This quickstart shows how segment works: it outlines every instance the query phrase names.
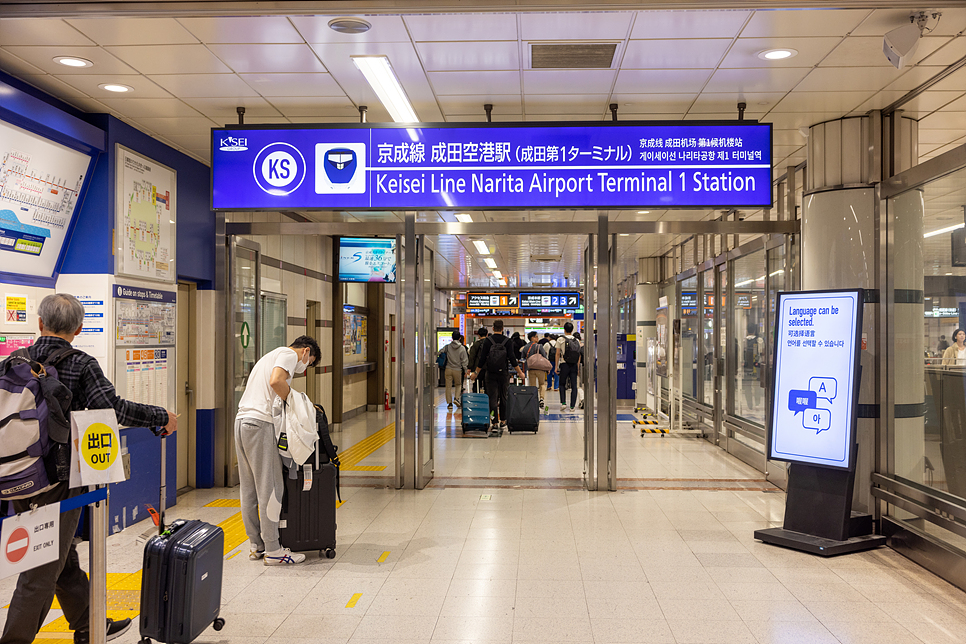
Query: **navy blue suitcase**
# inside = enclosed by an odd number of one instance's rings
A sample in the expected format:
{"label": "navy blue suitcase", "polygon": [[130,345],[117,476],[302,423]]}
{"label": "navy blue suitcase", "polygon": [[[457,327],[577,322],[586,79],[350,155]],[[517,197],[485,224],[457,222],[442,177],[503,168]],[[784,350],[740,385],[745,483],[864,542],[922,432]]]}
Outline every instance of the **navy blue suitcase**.
{"label": "navy blue suitcase", "polygon": [[142,577],[140,619],[139,626],[142,644],[148,644],[152,639],[170,644],[190,644],[210,625],[220,631],[225,622],[220,616],[224,553],[224,532],[220,527],[196,520],[176,520],[164,532],[151,538],[145,546]]}
{"label": "navy blue suitcase", "polygon": [[461,412],[462,420],[462,429],[464,432],[469,431],[485,431],[489,428],[490,420],[489,397],[485,394],[468,392],[463,394],[461,398],[462,408]]}
{"label": "navy blue suitcase", "polygon": [[534,386],[524,386],[510,385],[508,389],[507,408],[507,428],[509,432],[522,431],[530,431],[536,433],[539,427],[540,415],[539,395],[538,388]]}

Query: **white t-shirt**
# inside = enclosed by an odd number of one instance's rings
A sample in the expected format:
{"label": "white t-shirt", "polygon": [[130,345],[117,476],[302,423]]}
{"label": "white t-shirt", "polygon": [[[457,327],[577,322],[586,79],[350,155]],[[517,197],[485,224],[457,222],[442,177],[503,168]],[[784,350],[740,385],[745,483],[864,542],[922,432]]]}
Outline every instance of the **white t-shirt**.
{"label": "white t-shirt", "polygon": [[966,365],[966,348],[962,349],[957,348],[956,351],[957,355],[957,359],[956,364],[959,365]]}
{"label": "white t-shirt", "polygon": [[567,334],[558,337],[555,346],[554,351],[555,355],[559,348],[560,353],[560,357],[559,362],[562,363],[564,362],[564,356],[566,348],[566,339],[573,339],[574,336],[571,334]]}
{"label": "white t-shirt", "polygon": [[272,422],[272,403],[276,395],[270,384],[272,373],[275,367],[282,367],[289,375],[286,382],[290,385],[299,361],[296,351],[288,347],[280,347],[271,351],[256,362],[251,371],[245,391],[240,399],[237,417],[242,418],[251,418],[270,423]]}

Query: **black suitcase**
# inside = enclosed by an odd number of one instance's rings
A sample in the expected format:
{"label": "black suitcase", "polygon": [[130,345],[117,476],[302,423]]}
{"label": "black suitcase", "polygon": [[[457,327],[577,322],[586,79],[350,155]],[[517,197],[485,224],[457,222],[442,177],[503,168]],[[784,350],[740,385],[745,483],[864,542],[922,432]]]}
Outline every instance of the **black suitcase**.
{"label": "black suitcase", "polygon": [[313,480],[311,490],[303,492],[305,473],[303,467],[298,468],[297,478],[290,478],[289,471],[285,471],[285,488],[279,525],[279,534],[281,545],[295,551],[319,550],[319,556],[325,555],[329,559],[336,557],[336,510],[338,475],[338,469],[332,462],[322,464],[313,470]]}
{"label": "black suitcase", "polygon": [[507,408],[507,428],[509,432],[522,431],[528,431],[536,433],[538,431],[540,416],[539,393],[538,388],[534,386],[516,386],[510,385],[508,389]]}
{"label": "black suitcase", "polygon": [[224,532],[220,527],[196,520],[179,520],[172,523],[164,532],[151,538],[146,544],[143,561],[139,626],[142,644],[148,644],[152,639],[171,644],[188,644],[194,640],[210,625],[220,631],[225,622],[220,616],[224,553]]}

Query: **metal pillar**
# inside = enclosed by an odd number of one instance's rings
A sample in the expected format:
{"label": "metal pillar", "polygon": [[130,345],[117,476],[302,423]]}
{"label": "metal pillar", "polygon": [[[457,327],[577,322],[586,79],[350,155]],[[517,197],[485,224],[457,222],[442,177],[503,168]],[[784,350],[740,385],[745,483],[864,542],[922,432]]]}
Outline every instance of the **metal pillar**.
{"label": "metal pillar", "polygon": [[[395,327],[390,332],[395,334],[396,361],[394,382],[395,386],[394,396],[395,396],[394,414],[395,442],[394,440],[395,456],[394,483],[395,489],[402,489],[404,481],[403,465],[404,461],[403,440],[403,424],[401,412],[404,398],[403,376],[402,369],[405,362],[403,358],[403,320],[403,295],[406,281],[397,281],[395,288]],[[396,235],[397,263],[403,256],[403,235]]]}
{"label": "metal pillar", "polygon": [[599,214],[598,219],[597,250],[598,291],[599,301],[597,308],[597,365],[598,405],[596,438],[597,448],[597,489],[614,490],[616,478],[611,458],[614,436],[611,430],[611,423],[615,413],[616,376],[614,372],[616,367],[615,340],[612,327],[613,307],[613,270],[610,246],[611,236],[608,232],[608,214]]}
{"label": "metal pillar", "polygon": [[416,335],[416,302],[418,287],[416,272],[417,252],[417,240],[415,232],[415,213],[409,211],[405,216],[405,255],[404,278],[401,291],[404,295],[404,306],[405,314],[401,322],[403,329],[402,350],[398,352],[402,359],[403,376],[402,380],[404,408],[402,415],[403,422],[402,475],[401,487],[415,490],[418,464],[418,457],[416,436],[417,428],[416,408],[417,396],[416,363],[417,356]]}
{"label": "metal pillar", "polygon": [[90,574],[90,644],[106,644],[106,603],[107,599],[106,576],[106,565],[107,553],[106,542],[108,531],[108,501],[104,500],[89,506],[91,523],[91,530],[89,546]]}
{"label": "metal pillar", "polygon": [[587,235],[588,242],[584,254],[584,355],[583,384],[585,393],[584,400],[584,478],[586,488],[590,491],[597,491],[597,466],[595,452],[595,426],[594,415],[596,404],[595,360],[596,356],[595,327],[595,291],[594,248],[594,235]]}

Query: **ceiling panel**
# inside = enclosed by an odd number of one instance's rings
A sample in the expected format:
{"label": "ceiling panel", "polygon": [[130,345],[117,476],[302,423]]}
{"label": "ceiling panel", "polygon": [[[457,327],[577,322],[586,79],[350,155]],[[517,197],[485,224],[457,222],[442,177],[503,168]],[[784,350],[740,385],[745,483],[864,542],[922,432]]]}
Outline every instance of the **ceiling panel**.
{"label": "ceiling panel", "polygon": [[273,96],[268,99],[285,117],[313,117],[318,120],[336,116],[352,117],[358,121],[358,109],[345,95],[330,97],[279,97]]}
{"label": "ceiling panel", "polygon": [[[883,53],[883,36],[874,36],[866,37],[852,36],[843,40],[841,44],[832,51],[826,59],[822,61],[821,66],[838,67],[886,67],[893,70],[897,77],[901,74],[901,70],[896,70],[886,58]],[[928,37],[921,39],[916,52],[909,64],[918,63],[950,39],[944,37]]]}
{"label": "ceiling panel", "polygon": [[610,102],[618,103],[620,117],[625,113],[679,113],[683,115],[693,103],[698,94],[690,93],[686,94],[613,94]]}
{"label": "ceiling panel", "polygon": [[20,78],[31,85],[51,94],[68,99],[78,97],[85,97],[89,96],[87,93],[69,84],[64,82],[53,76],[45,74],[37,75],[22,75]]}
{"label": "ceiling panel", "polygon": [[137,123],[154,132],[164,135],[181,135],[210,136],[211,127],[218,127],[219,124],[207,118],[200,117],[198,118],[142,118],[136,119]]}
{"label": "ceiling panel", "polygon": [[635,14],[631,12],[578,12],[562,13],[528,13],[520,14],[521,38],[526,41],[543,40],[547,41],[570,40],[586,41],[591,40],[623,40],[627,37],[632,20]]}
{"label": "ceiling panel", "polygon": [[516,70],[520,68],[519,42],[515,41],[485,42],[422,42],[415,45],[426,71],[435,71]]}
{"label": "ceiling panel", "polygon": [[54,42],[64,46],[92,46],[96,43],[66,22],[61,20],[39,19],[35,18],[21,19],[4,18],[0,23],[0,43],[4,46],[27,45],[34,45],[45,42]]}
{"label": "ceiling panel", "polygon": [[698,93],[708,80],[711,74],[709,70],[621,70],[618,74],[614,91],[623,94],[654,93],[660,89],[660,93]]}
{"label": "ceiling panel", "polygon": [[42,69],[31,64],[5,50],[0,49],[0,70],[10,74],[19,77],[23,75],[41,75],[45,73]]}
{"label": "ceiling panel", "polygon": [[106,97],[98,99],[102,103],[112,109],[134,118],[149,117],[159,118],[172,117],[197,117],[201,115],[198,111],[178,99],[172,98],[112,98]]}
{"label": "ceiling panel", "polygon": [[403,16],[404,21],[413,39],[418,42],[427,41],[454,41],[454,35],[458,33],[460,41],[517,40],[517,21],[515,15],[501,13],[499,14],[465,14],[443,15],[436,14]]}
{"label": "ceiling panel", "polygon": [[187,44],[198,43],[197,39],[174,18],[91,18],[89,19],[69,19],[65,21],[101,46],[126,45]]}
{"label": "ceiling panel", "polygon": [[702,38],[734,38],[753,13],[749,11],[640,11],[638,15],[631,35],[631,39]]}
{"label": "ceiling panel", "polygon": [[206,43],[264,43],[303,43],[303,38],[286,17],[278,16],[260,16],[258,17],[245,17],[181,18],[177,20],[200,41]]}
{"label": "ceiling panel", "polygon": [[[56,75],[61,81],[74,87],[88,95],[95,98],[116,98],[124,96],[148,99],[156,99],[171,98],[171,94],[146,77],[141,75],[126,76],[122,75]],[[98,85],[111,83],[123,84],[133,88],[133,92],[127,93],[119,93],[101,89]]]}
{"label": "ceiling panel", "polygon": [[779,102],[786,94],[779,92],[753,93],[717,93],[703,92],[691,108],[691,113],[725,112],[730,111],[737,112],[737,102],[745,102],[747,106],[746,113],[758,112],[762,113]]}
{"label": "ceiling panel", "polygon": [[867,10],[783,10],[773,11],[765,10],[755,12],[748,24],[741,33],[741,37],[770,37],[845,36],[871,13]]}
{"label": "ceiling panel", "polygon": [[261,95],[271,97],[309,97],[313,96],[328,97],[344,97],[345,93],[332,78],[328,73],[290,73],[281,74],[263,73],[261,74],[239,74],[240,78]]}
{"label": "ceiling panel", "polygon": [[526,110],[527,115],[550,114],[554,115],[580,113],[597,115],[603,113],[607,106],[608,95],[580,94],[582,95],[529,95],[525,98]]}
{"label": "ceiling panel", "polygon": [[457,72],[431,72],[427,75],[437,95],[477,95],[481,93],[496,94],[519,94],[521,90],[520,73],[516,71],[489,71],[485,72],[476,72],[471,76]]}
{"label": "ceiling panel", "polygon": [[621,69],[645,69],[714,68],[718,65],[725,53],[732,44],[733,39],[719,39],[695,40],[682,39],[672,40],[633,40],[628,43],[621,64]]}
{"label": "ceiling panel", "polygon": [[310,73],[327,71],[312,49],[306,44],[216,44],[207,46],[209,50],[234,71],[238,73]]}
{"label": "ceiling panel", "polygon": [[[137,70],[126,64],[107,51],[99,47],[63,46],[11,46],[1,45],[10,53],[39,68],[47,73],[60,74],[68,71],[73,75],[96,74],[137,74]],[[93,63],[93,67],[79,68],[70,68],[55,62],[53,58],[59,56],[75,56],[89,60]]]}
{"label": "ceiling panel", "polygon": [[490,95],[451,96],[440,96],[438,100],[443,111],[448,115],[463,115],[486,116],[482,105],[487,104],[493,105],[493,116],[508,113],[522,114],[522,101],[520,95],[500,95],[492,94]]}
{"label": "ceiling panel", "polygon": [[237,122],[237,116],[236,107],[241,106],[246,108],[246,117],[263,116],[281,116],[279,112],[262,97],[252,96],[234,97],[217,98],[205,97],[199,98],[185,97],[184,102],[206,116],[220,123]]}
{"label": "ceiling panel", "polygon": [[966,36],[961,35],[955,38],[927,57],[921,60],[921,64],[933,66],[947,66],[955,63],[966,55]]}
{"label": "ceiling panel", "polygon": [[144,74],[183,74],[187,71],[197,74],[206,74],[229,73],[233,71],[223,63],[202,44],[194,45],[169,45],[123,46],[107,48],[111,53]]}
{"label": "ceiling panel", "polygon": [[795,68],[762,68],[760,69],[718,69],[708,83],[704,91],[717,93],[730,91],[749,92],[764,92],[789,91],[797,85],[811,69]]}
{"label": "ceiling panel", "polygon": [[[855,35],[882,35],[891,30],[908,23],[911,15],[918,12],[919,8],[914,9],[877,9],[853,31]],[[927,25],[927,29],[934,29],[933,34],[938,35],[953,35],[966,29],[966,9],[959,8],[957,9],[943,8],[941,20],[935,21],[930,19]]]}
{"label": "ceiling panel", "polygon": [[149,78],[176,96],[186,98],[223,98],[256,96],[257,92],[248,85],[240,78],[233,74],[186,74],[182,75],[154,75]]}
{"label": "ceiling panel", "polygon": [[[906,102],[902,108],[906,116],[919,115],[925,116],[962,96],[962,92],[947,92],[930,92],[916,97]],[[855,110],[863,112],[874,109],[882,109],[905,95],[905,92],[897,91],[882,91],[860,105]]]}
{"label": "ceiling panel", "polygon": [[814,69],[795,87],[795,91],[807,91],[814,92],[819,91],[838,92],[842,91],[879,90],[894,82],[902,72],[890,67],[859,68],[855,67],[843,68],[822,67]]}
{"label": "ceiling panel", "polygon": [[[524,93],[529,94],[559,94],[557,95],[580,93],[610,93],[616,72],[609,70],[591,69],[585,70],[528,70],[523,73]],[[580,88],[580,92],[573,92],[576,87]]]}
{"label": "ceiling panel", "polygon": [[289,18],[306,42],[313,44],[352,43],[377,43],[410,42],[410,37],[400,16],[389,16],[367,15],[362,18],[371,24],[371,29],[363,34],[350,34],[342,33],[332,30],[327,24],[337,16],[293,16]]}

